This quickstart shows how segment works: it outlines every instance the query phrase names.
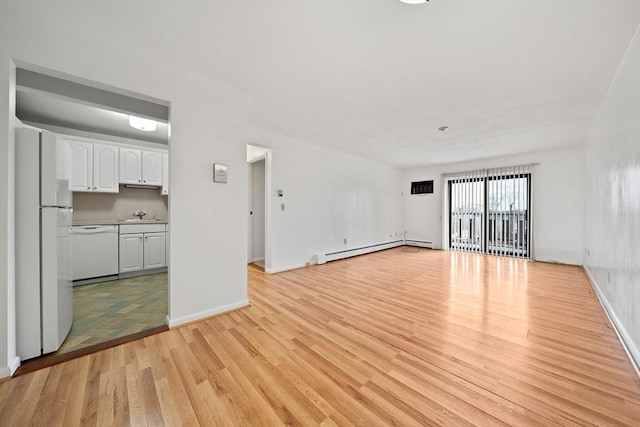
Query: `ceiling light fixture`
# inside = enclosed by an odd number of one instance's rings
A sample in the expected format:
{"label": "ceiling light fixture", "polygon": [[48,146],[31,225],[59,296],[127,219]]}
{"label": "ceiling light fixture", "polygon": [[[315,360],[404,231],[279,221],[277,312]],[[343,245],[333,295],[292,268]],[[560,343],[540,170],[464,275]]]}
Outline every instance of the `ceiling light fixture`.
{"label": "ceiling light fixture", "polygon": [[443,132],[448,130],[448,126],[442,126],[437,129],[442,132]]}
{"label": "ceiling light fixture", "polygon": [[400,0],[401,2],[409,4],[419,4],[428,2],[430,0]]}
{"label": "ceiling light fixture", "polygon": [[155,131],[157,126],[156,121],[148,119],[138,117],[129,115],[129,125],[134,128],[139,130],[146,131]]}

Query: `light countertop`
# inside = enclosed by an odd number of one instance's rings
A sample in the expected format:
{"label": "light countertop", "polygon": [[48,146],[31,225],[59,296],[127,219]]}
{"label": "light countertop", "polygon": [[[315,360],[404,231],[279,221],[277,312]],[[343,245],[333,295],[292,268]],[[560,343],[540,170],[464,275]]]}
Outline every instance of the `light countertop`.
{"label": "light countertop", "polygon": [[114,225],[137,224],[166,224],[169,222],[166,220],[120,220],[109,219],[105,220],[74,220],[72,224],[74,226],[83,226],[106,225]]}

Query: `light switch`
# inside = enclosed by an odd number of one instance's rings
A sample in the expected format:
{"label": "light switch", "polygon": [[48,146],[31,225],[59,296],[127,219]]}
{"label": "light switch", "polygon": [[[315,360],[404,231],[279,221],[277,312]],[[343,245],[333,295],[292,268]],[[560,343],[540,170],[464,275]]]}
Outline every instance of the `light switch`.
{"label": "light switch", "polygon": [[284,211],[285,209],[285,204],[281,204],[281,210]]}
{"label": "light switch", "polygon": [[284,190],[280,189],[276,191],[278,192],[277,193],[278,197],[283,197],[283,191]]}

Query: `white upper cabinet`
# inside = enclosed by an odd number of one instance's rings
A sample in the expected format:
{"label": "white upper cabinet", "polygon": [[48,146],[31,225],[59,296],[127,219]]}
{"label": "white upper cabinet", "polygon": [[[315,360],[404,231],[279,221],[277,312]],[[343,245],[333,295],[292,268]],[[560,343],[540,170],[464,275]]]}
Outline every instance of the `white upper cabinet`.
{"label": "white upper cabinet", "polygon": [[63,139],[58,136],[56,140],[56,180],[68,181],[70,184],[71,176],[71,147],[69,144],[69,142]]}
{"label": "white upper cabinet", "polygon": [[110,145],[93,143],[84,141],[70,140],[68,142],[71,151],[70,186],[72,191],[117,193],[119,191],[118,184],[118,147]]}
{"label": "white upper cabinet", "polygon": [[163,176],[162,183],[162,195],[168,195],[169,189],[169,157],[168,152],[163,152],[162,155],[162,161],[163,159],[162,168],[162,178]]}
{"label": "white upper cabinet", "polygon": [[128,148],[120,148],[120,183],[125,184],[138,184],[156,186],[163,186],[163,152]]}
{"label": "white upper cabinet", "polygon": [[[70,187],[72,191],[118,193],[120,184],[132,184],[162,187],[162,195],[168,195],[168,151],[160,149],[145,149],[141,147],[129,146],[107,142],[103,143],[83,140],[75,137],[65,137],[70,155],[70,167],[63,170],[70,170]],[[65,160],[64,153],[58,153],[61,162]]]}
{"label": "white upper cabinet", "polygon": [[162,186],[163,182],[163,153],[159,151],[150,151],[142,150],[142,183],[145,185],[153,185]]}
{"label": "white upper cabinet", "polygon": [[70,186],[72,191],[92,191],[93,167],[93,144],[89,142],[84,142],[72,140],[68,141],[71,151],[71,184]]}
{"label": "white upper cabinet", "polygon": [[98,144],[93,144],[93,192],[104,192],[115,193],[119,192],[118,181],[119,150],[117,146]]}
{"label": "white upper cabinet", "polygon": [[120,148],[120,183],[125,184],[142,184],[142,150],[138,149],[126,148]]}

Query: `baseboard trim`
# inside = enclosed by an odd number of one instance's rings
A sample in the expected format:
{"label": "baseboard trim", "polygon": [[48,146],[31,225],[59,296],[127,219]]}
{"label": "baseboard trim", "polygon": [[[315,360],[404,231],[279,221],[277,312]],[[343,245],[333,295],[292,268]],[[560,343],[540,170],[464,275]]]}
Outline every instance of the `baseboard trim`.
{"label": "baseboard trim", "polygon": [[583,270],[588,278],[603,309],[613,327],[614,330],[639,378],[640,378],[640,352],[634,344],[624,326],[619,320],[613,309],[602,292],[599,286],[587,267],[583,265]]}
{"label": "baseboard trim", "polygon": [[15,372],[20,366],[21,362],[19,357],[17,355],[13,360],[11,364],[9,365],[10,375],[13,375]]}
{"label": "baseboard trim", "polygon": [[278,268],[273,269],[269,268],[265,268],[265,272],[269,274],[274,274],[282,272],[287,271],[293,270],[306,267],[311,264],[299,264],[301,265],[296,265]]}
{"label": "baseboard trim", "polygon": [[241,308],[249,306],[249,301],[245,299],[240,301],[233,303],[220,306],[210,309],[173,319],[171,319],[167,314],[167,325],[172,328],[199,321]]}
{"label": "baseboard trim", "polygon": [[16,356],[11,362],[8,366],[0,368],[0,382],[4,381],[5,380],[9,380],[15,372],[20,366],[20,358]]}

